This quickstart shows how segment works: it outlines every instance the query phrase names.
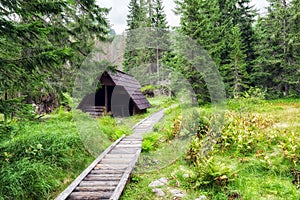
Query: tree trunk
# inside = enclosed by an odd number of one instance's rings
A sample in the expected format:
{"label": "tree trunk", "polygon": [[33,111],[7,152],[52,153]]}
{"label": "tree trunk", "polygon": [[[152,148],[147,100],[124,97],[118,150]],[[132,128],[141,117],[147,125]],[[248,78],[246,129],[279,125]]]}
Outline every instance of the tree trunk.
{"label": "tree trunk", "polygon": [[288,97],[289,97],[289,88],[290,88],[288,83],[285,83],[285,96]]}
{"label": "tree trunk", "polygon": [[[8,115],[9,115],[5,110],[4,108],[4,120],[6,123],[8,119]],[[4,94],[4,101],[5,103],[8,99],[8,95],[6,91]]]}

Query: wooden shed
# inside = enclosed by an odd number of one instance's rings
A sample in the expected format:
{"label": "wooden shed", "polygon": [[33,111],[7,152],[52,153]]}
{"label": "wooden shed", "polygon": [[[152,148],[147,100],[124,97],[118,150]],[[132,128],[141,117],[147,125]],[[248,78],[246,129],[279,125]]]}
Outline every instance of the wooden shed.
{"label": "wooden shed", "polygon": [[114,116],[129,116],[133,115],[137,113],[144,113],[149,106],[150,108],[150,104],[144,95],[140,91],[141,87],[137,80],[132,76],[118,70],[113,71],[115,72],[106,71],[99,76],[97,78],[99,86],[95,93],[91,93],[86,95],[81,102],[77,108],[80,109],[84,112],[88,112],[94,116],[100,116],[104,113],[110,113]]}

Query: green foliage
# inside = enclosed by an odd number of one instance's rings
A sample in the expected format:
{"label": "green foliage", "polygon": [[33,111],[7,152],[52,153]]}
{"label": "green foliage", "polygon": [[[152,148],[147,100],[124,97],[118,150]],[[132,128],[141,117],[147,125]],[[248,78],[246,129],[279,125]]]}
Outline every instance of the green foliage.
{"label": "green foliage", "polygon": [[10,0],[5,0],[0,2],[0,50],[0,101],[12,100],[22,95],[26,96],[30,99],[34,100],[39,98],[47,92],[54,92],[58,94],[67,91],[71,92],[75,71],[79,67],[86,56],[93,48],[95,39],[103,40],[108,32],[108,24],[105,17],[108,10],[99,7],[95,1],[25,1],[17,0],[12,3]]}
{"label": "green foliage", "polygon": [[236,172],[234,168],[233,167],[214,157],[210,157],[209,159],[201,159],[197,164],[195,168],[195,172],[196,174],[190,179],[192,186],[193,184],[195,188],[197,188],[205,186],[214,186],[225,187],[228,185],[229,181],[233,181]]}
{"label": "green foliage", "polygon": [[[297,197],[297,192],[292,184],[296,183],[296,179],[292,172],[297,171],[300,161],[299,157],[300,149],[296,144],[300,142],[300,138],[294,134],[299,130],[298,122],[290,121],[284,113],[286,109],[290,109],[291,114],[295,116],[297,112],[293,107],[298,105],[298,100],[267,101],[263,100],[264,94],[261,90],[253,88],[249,91],[242,100],[235,100],[234,105],[230,104],[232,110],[226,113],[224,125],[222,129],[222,133],[217,142],[213,147],[211,152],[207,157],[203,157],[201,153],[205,145],[205,140],[210,131],[210,127],[204,129],[205,134],[194,138],[190,146],[185,158],[188,162],[193,164],[192,171],[189,176],[189,185],[185,183],[186,187],[197,186],[202,190],[209,191],[214,197],[220,195],[227,198],[234,193],[238,194],[243,198],[251,198],[262,195],[279,196],[285,199],[287,190],[291,199]],[[285,124],[288,120],[291,126],[287,128],[277,127],[276,122]],[[261,181],[267,179],[265,185],[257,193],[257,188],[261,188]],[[240,112],[239,108],[247,105],[247,112]],[[208,118],[211,114],[203,112]],[[244,186],[245,182],[249,182],[248,186]],[[289,108],[282,108],[289,105]],[[200,131],[202,126],[200,125]]]}
{"label": "green foliage", "polygon": [[11,164],[4,163],[1,169],[1,175],[0,177],[2,186],[0,194],[3,199],[39,199],[43,197],[49,196],[52,188],[59,186],[59,182],[57,179],[63,172],[63,170],[56,171],[57,167],[51,167],[51,165],[46,165],[43,161],[37,162],[33,162],[26,158],[24,158]]}
{"label": "green foliage", "polygon": [[143,92],[143,93],[147,91],[149,91],[154,92],[154,91],[156,88],[156,86],[152,85],[147,85],[141,88],[141,92]]}
{"label": "green foliage", "polygon": [[300,48],[299,43],[299,30],[294,27],[299,25],[299,1],[294,0],[289,2],[285,0],[281,1],[269,0],[268,13],[264,16],[259,18],[256,27],[256,33],[259,40],[256,46],[256,51],[258,55],[253,72],[253,82],[257,85],[262,86],[268,89],[268,96],[275,98],[286,96],[287,97],[293,94],[299,95],[299,52]]}
{"label": "green foliage", "polygon": [[148,152],[154,150],[158,145],[159,144],[161,135],[159,133],[153,132],[151,132],[147,134],[143,137],[142,149],[144,152]]}
{"label": "green foliage", "polygon": [[61,105],[65,106],[66,107],[70,107],[72,105],[73,101],[73,100],[70,94],[68,93],[64,93],[63,91],[62,95],[61,99],[62,98],[60,101]]}
{"label": "green foliage", "polygon": [[266,132],[265,130],[272,127],[274,123],[269,117],[265,117],[253,114],[246,114],[242,115],[232,113],[228,113],[225,117],[227,118],[224,129],[219,142],[220,148],[224,151],[229,151],[227,150],[233,151],[237,154],[242,154],[247,155],[252,154],[262,148],[267,151],[267,147],[277,142],[278,133],[274,131],[275,132]]}
{"label": "green foliage", "polygon": [[[0,147],[1,151],[0,158],[0,180],[1,184],[0,191],[0,197],[3,199],[44,199],[53,198],[53,193],[58,190],[64,187],[90,163],[93,158],[85,151],[75,126],[68,117],[62,117],[54,116],[47,120],[39,122],[17,122],[4,130],[8,132],[1,132]],[[2,137],[5,133],[6,137]]]}
{"label": "green foliage", "polygon": [[254,87],[250,87],[248,91],[243,92],[240,96],[233,99],[229,99],[227,105],[229,109],[239,112],[250,112],[257,108],[256,105],[264,105],[266,92],[262,90],[259,88]]}
{"label": "green foliage", "polygon": [[229,55],[228,62],[228,64],[224,65],[221,72],[222,74],[223,79],[226,83],[226,91],[228,91],[228,95],[235,97],[239,96],[241,92],[247,88],[247,84],[246,82],[248,78],[248,75],[246,71],[247,64],[246,61],[247,56],[243,50],[241,32],[240,28],[238,26],[234,26],[231,31],[231,36],[229,36],[230,49],[231,51]]}
{"label": "green foliage", "polygon": [[154,93],[156,89],[156,86],[152,85],[147,85],[141,88],[141,92],[148,97],[154,97]]}
{"label": "green foliage", "polygon": [[[194,0],[180,1],[176,1],[178,6],[176,12],[181,15],[181,25],[179,29],[180,33],[188,36],[192,39],[196,40],[199,46],[203,47],[211,57],[223,77],[225,83],[228,96],[234,96],[233,90],[239,90],[243,91],[249,84],[245,81],[248,77],[246,72],[250,72],[252,69],[252,62],[255,57],[254,47],[255,37],[252,25],[254,21],[255,13],[253,7],[249,6],[249,0],[238,1],[238,0],[223,1],[213,0],[209,1],[201,0]],[[184,75],[194,79],[190,83],[196,83],[193,87],[197,94],[202,95],[197,97],[205,102],[209,101],[209,97],[202,77],[193,70],[192,65],[191,69],[185,71]],[[186,61],[177,64],[186,67]],[[204,82],[208,85],[208,80]],[[202,65],[207,63],[201,63]],[[199,59],[204,60],[204,58]]]}
{"label": "green foliage", "polygon": [[180,132],[182,120],[182,115],[181,117],[179,106],[178,106],[174,108],[169,108],[166,112],[166,116],[159,122],[155,125],[154,130],[155,131],[161,134],[163,140],[165,141],[169,141],[175,138]]}
{"label": "green foliage", "polygon": [[24,101],[24,97],[20,97],[18,98],[14,98],[6,100],[1,100],[0,98],[0,113],[3,113],[5,122],[7,122],[7,120],[12,120],[13,118],[17,118],[22,121],[31,120],[33,120],[36,116],[36,112],[35,114],[34,107],[30,104],[25,104]]}
{"label": "green foliage", "polygon": [[[152,190],[148,186],[151,181],[164,177],[169,177],[169,183],[161,189],[170,188],[178,189],[188,194],[182,199],[195,199],[203,195],[210,199],[273,199],[298,199],[299,193],[297,186],[299,178],[299,158],[300,152],[299,145],[300,141],[299,134],[299,99],[263,100],[264,93],[257,89],[251,89],[247,98],[254,98],[253,103],[249,103],[247,112],[239,112],[242,105],[238,105],[239,101],[235,101],[235,106],[226,112],[221,135],[209,154],[204,158],[201,153],[204,147],[205,139],[211,131],[211,123],[214,117],[213,109],[209,106],[201,107],[199,115],[191,113],[182,116],[195,116],[199,122],[198,130],[194,130],[193,139],[185,156],[166,166],[143,174],[143,169],[151,162],[160,162],[163,154],[173,142],[162,137],[154,145],[153,153],[158,152],[156,157],[151,157],[151,150],[143,157],[142,171],[138,170],[134,173],[138,180],[129,184],[124,193],[122,199],[137,199],[145,197],[154,198]],[[180,116],[179,108],[167,110],[165,119],[169,121],[161,122],[155,126],[156,132],[162,136],[166,134],[162,130],[169,124],[176,122],[176,110]],[[192,126],[182,118],[180,132],[184,131],[187,126]],[[167,194],[165,198],[174,198]],[[178,133],[175,137],[176,139],[182,133]],[[175,156],[166,158],[172,160]],[[260,100],[264,104],[259,104]]]}
{"label": "green foliage", "polygon": [[111,117],[112,116],[104,116],[100,118],[99,117],[98,122],[99,130],[103,132],[106,136],[107,135],[110,140],[114,141],[121,137],[123,135],[129,135],[127,134],[131,133],[130,128],[124,125],[122,126],[118,125],[116,119]]}
{"label": "green foliage", "polygon": [[169,48],[169,37],[166,16],[164,13],[164,8],[161,0],[153,0],[149,1],[139,0],[141,1],[131,0],[129,4],[129,14],[127,17],[127,31],[126,46],[124,54],[124,70],[129,72],[142,80],[142,84],[145,85],[153,84],[153,80],[159,79],[160,74],[161,62],[164,53]]}

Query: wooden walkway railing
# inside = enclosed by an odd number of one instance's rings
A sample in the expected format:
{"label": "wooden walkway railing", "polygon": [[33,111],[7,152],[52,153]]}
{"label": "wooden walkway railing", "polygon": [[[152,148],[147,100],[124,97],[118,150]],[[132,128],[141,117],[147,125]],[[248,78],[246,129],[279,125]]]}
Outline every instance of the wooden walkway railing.
{"label": "wooden walkway railing", "polygon": [[87,168],[55,199],[58,200],[62,200],[69,199],[67,200],[104,199],[117,200],[121,195],[138,159],[141,152],[143,134],[150,131],[153,127],[164,115],[164,109],[143,120],[133,127],[133,134],[129,136],[123,136],[115,142],[109,147]]}

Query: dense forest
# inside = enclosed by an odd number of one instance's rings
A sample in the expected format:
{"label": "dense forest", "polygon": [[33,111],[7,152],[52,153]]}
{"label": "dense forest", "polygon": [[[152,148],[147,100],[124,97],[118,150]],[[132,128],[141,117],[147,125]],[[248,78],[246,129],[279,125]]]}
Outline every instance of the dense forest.
{"label": "dense forest", "polygon": [[[299,1],[269,0],[269,6],[265,15],[259,16],[256,10],[250,4],[250,0],[214,0],[210,1],[188,0],[184,1],[177,1],[176,13],[181,17],[180,27],[174,29],[181,34],[185,35],[194,40],[207,51],[215,63],[220,73],[225,84],[227,97],[231,98],[240,96],[241,93],[255,87],[266,92],[268,98],[290,97],[299,95],[299,32],[297,27],[299,27]],[[191,65],[188,60],[173,52],[167,51],[163,49],[148,49],[148,51],[142,50],[131,51],[127,50],[124,57],[124,66],[126,71],[144,63],[153,63],[160,62],[181,72],[189,80],[198,96],[198,98],[207,101],[207,92],[203,78],[203,74],[199,74]],[[162,5],[162,1],[157,0],[153,1],[135,0],[130,1],[130,13],[127,20],[128,31],[142,28],[151,27],[155,35],[156,30],[160,35],[158,41],[168,45],[168,36],[163,32],[169,29],[163,9]],[[137,38],[129,34],[127,38],[127,43],[132,44]]]}
{"label": "dense forest", "polygon": [[[1,99],[0,110],[7,119],[11,113],[20,112],[20,106],[27,110],[25,103],[33,103],[37,105],[40,113],[49,112],[60,105],[64,100],[63,93],[70,93],[73,85],[74,77],[81,63],[94,47],[95,40],[104,40],[109,38],[109,23],[105,17],[109,9],[101,8],[92,1],[69,1],[65,2],[53,1],[1,1]],[[267,98],[290,97],[299,95],[299,26],[299,1],[285,1],[269,0],[269,6],[265,15],[259,16],[254,8],[249,5],[250,0],[217,0],[211,1],[187,0],[177,2],[176,13],[181,16],[180,27],[176,31],[193,39],[206,50],[215,63],[225,84],[227,97],[237,97],[243,92],[255,87],[266,92]],[[159,0],[151,1],[139,0],[132,0],[129,5],[127,24],[129,34],[126,39],[127,45],[125,49],[123,67],[125,71],[134,71],[134,67],[147,63],[162,63],[182,73],[191,83],[201,103],[209,100],[203,74],[199,74],[187,60],[174,52],[161,49],[131,50],[131,44],[137,39],[130,35],[130,31],[147,27],[157,31],[157,35],[151,37],[169,47],[168,34],[169,27],[164,12],[163,2]],[[155,66],[150,66],[155,73],[159,69]]]}
{"label": "dense forest", "polygon": [[[251,0],[173,0],[177,3],[174,11],[180,18],[180,26],[170,27],[167,20],[163,0],[130,0],[127,18],[127,28],[122,36],[116,35],[107,17],[110,10],[101,5],[102,0],[1,0],[0,5],[0,199],[53,199],[71,183],[94,159],[100,153],[121,136],[131,134],[133,124],[164,108],[166,115],[144,138],[141,158],[121,199],[139,199],[148,197],[152,199],[178,199],[171,193],[172,189],[180,190],[181,199],[299,199],[300,177],[300,140],[299,136],[300,126],[300,0],[267,0],[268,6],[262,15],[250,4]],[[94,119],[87,113],[74,109],[82,99],[74,96],[74,89],[80,86],[94,90],[97,67],[112,70],[118,69],[134,76],[142,86],[142,92],[147,96],[151,106],[145,113],[125,118],[114,118],[108,114]],[[213,103],[218,98],[226,101],[226,108],[217,114]],[[148,183],[166,176],[168,181],[158,188],[150,188]],[[76,83],[76,78],[88,74],[95,75],[90,82]],[[113,51],[120,55],[115,63],[107,59]],[[157,197],[153,189],[165,190],[166,197]],[[182,103],[183,97],[192,101],[193,106],[187,106]],[[98,52],[103,56],[97,60],[89,59]],[[191,88],[193,93],[190,97],[186,90]],[[221,92],[217,96],[213,91]],[[90,67],[90,72],[84,73]]]}
{"label": "dense forest", "polygon": [[109,9],[99,7],[93,0],[89,1],[15,1],[7,0],[0,3],[1,41],[1,50],[0,101],[0,112],[4,114],[5,120],[12,116],[12,112],[16,115],[30,113],[30,107],[26,107],[25,103],[34,103],[39,106],[39,113],[49,113],[63,101],[62,93],[66,92],[70,93],[74,79],[74,75],[79,68],[81,63],[94,47],[95,40],[105,40],[109,31],[109,25],[105,17]]}

